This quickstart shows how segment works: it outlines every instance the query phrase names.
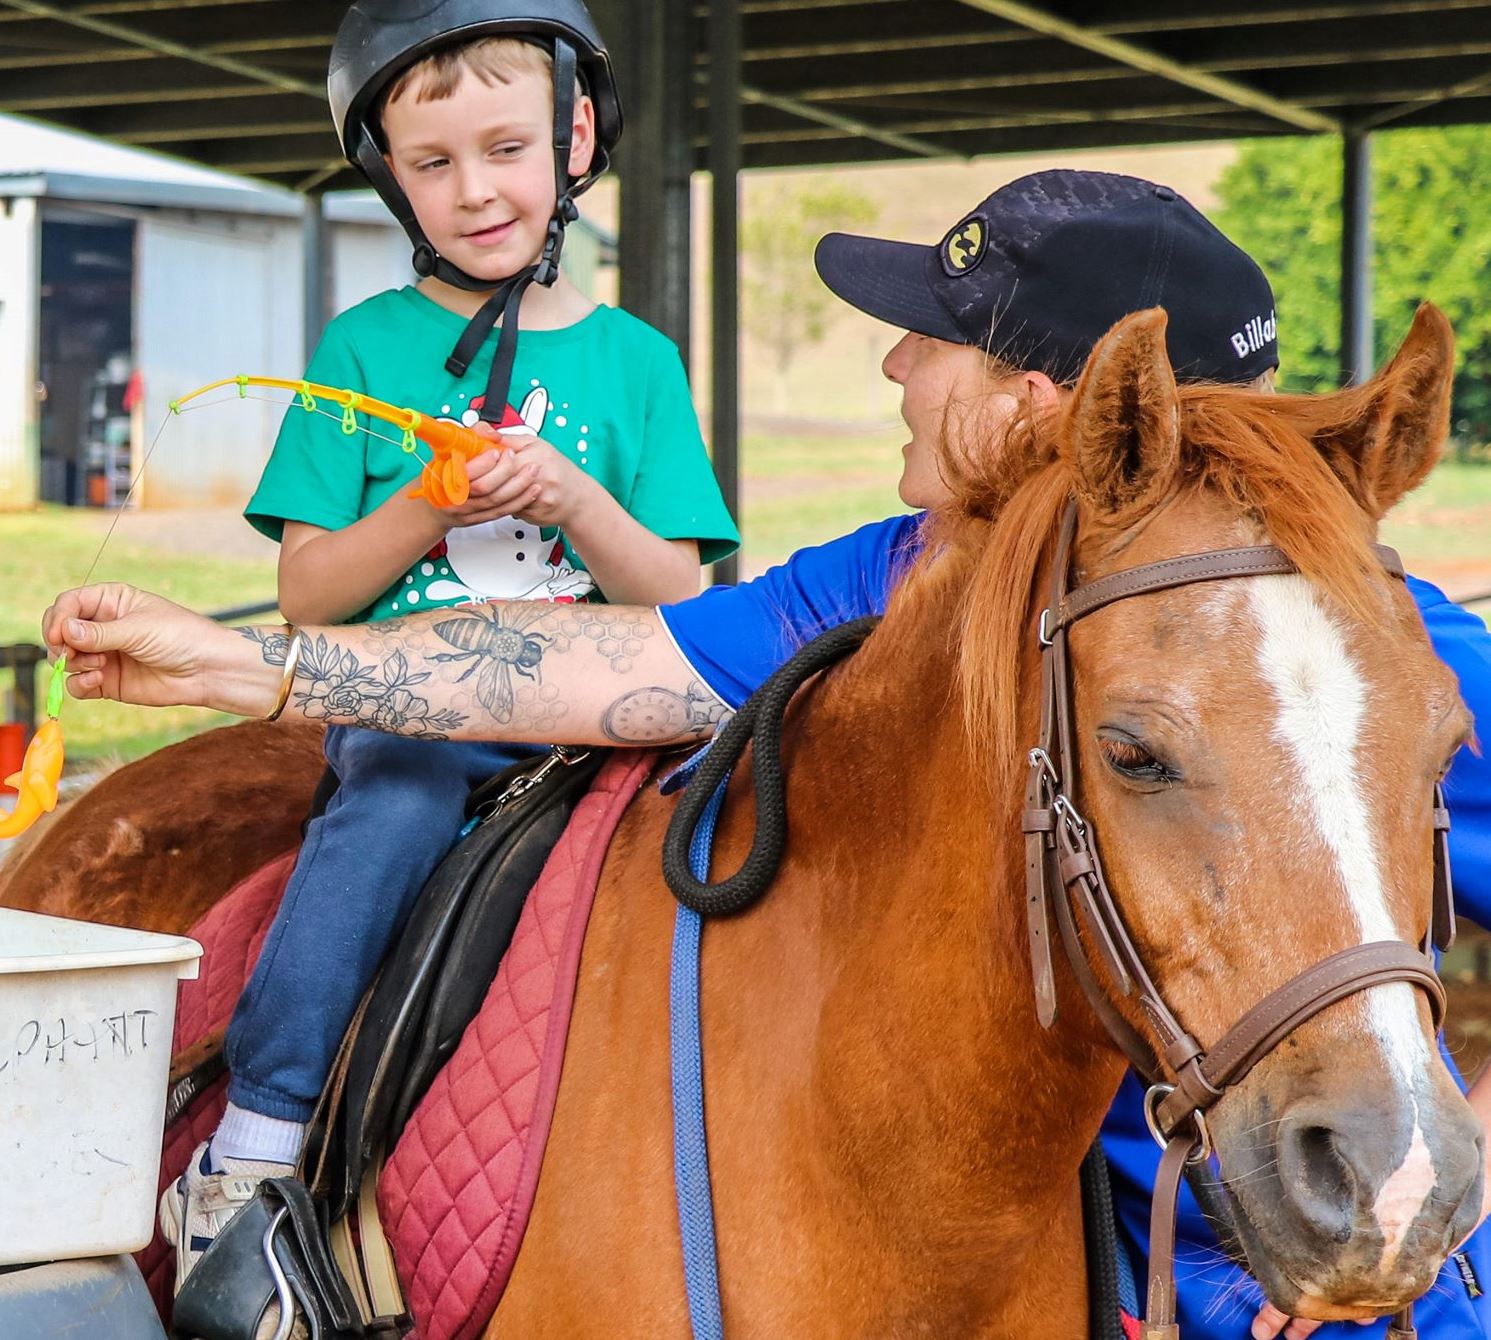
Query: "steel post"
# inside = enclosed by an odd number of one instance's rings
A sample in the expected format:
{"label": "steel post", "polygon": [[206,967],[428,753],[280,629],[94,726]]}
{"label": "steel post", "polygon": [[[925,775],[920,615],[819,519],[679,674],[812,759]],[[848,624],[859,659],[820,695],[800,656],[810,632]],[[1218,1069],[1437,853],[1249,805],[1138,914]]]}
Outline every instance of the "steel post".
{"label": "steel post", "polygon": [[627,127],[616,160],[621,183],[619,243],[620,305],[665,333],[677,344],[687,365],[690,351],[690,260],[694,25],[691,0],[621,0],[609,10],[619,10],[625,23],[606,29],[616,34]]}
{"label": "steel post", "polygon": [[323,191],[312,191],[302,195],[303,315],[304,360],[308,362],[322,335],[330,317],[331,268],[333,259]]}
{"label": "steel post", "polygon": [[1371,137],[1367,132],[1349,131],[1343,137],[1342,237],[1340,286],[1341,302],[1340,376],[1343,384],[1356,384],[1370,377],[1374,369],[1372,284],[1371,179]]}
{"label": "steel post", "polygon": [[[709,75],[708,126],[708,163],[712,178],[711,297],[711,440],[714,466],[726,503],[735,519],[740,522],[739,471],[739,256],[738,235],[741,114],[740,110],[741,24],[739,0],[711,0],[708,23]],[[713,566],[716,582],[734,583],[739,577],[738,554],[733,554]]]}

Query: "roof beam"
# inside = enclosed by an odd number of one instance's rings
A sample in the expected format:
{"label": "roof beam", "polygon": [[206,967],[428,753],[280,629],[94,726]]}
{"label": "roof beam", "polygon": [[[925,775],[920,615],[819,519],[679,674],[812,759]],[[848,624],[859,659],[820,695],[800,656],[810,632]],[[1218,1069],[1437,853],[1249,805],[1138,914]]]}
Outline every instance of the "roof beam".
{"label": "roof beam", "polygon": [[1384,109],[1355,123],[1353,128],[1363,131],[1373,130],[1412,113],[1445,101],[1474,96],[1491,91],[1491,72],[1458,82],[1451,86],[1414,97],[1398,105]]}
{"label": "roof beam", "polygon": [[1300,129],[1316,132],[1338,132],[1341,127],[1336,119],[1274,97],[1226,77],[1206,73],[1123,40],[1071,22],[1020,0],[959,0],[965,5],[1132,67],[1252,111],[1259,112]]}
{"label": "roof beam", "polygon": [[[1043,113],[928,118],[898,123],[894,133],[913,134],[932,133],[942,135],[1084,125],[1111,125],[1131,121],[1203,121],[1210,125],[1217,120],[1217,106],[1212,100],[1145,106],[1125,106]],[[744,144],[766,146],[773,144],[833,139],[839,135],[830,128],[787,130],[779,128],[747,131],[742,137]],[[1255,127],[1233,127],[1231,134],[1257,133]]]}
{"label": "roof beam", "polygon": [[1295,9],[1262,11],[1246,6],[1223,12],[1185,13],[1171,6],[1145,17],[1130,17],[1095,25],[1094,30],[1113,35],[1176,32],[1199,29],[1206,30],[1339,20],[1375,19],[1397,15],[1440,15],[1449,11],[1487,9],[1487,0],[1351,0],[1351,2],[1303,4]]}
{"label": "roof beam", "polygon": [[[119,13],[131,13],[161,11],[175,11],[192,9],[237,7],[246,4],[271,2],[269,0],[103,0],[103,2],[81,4],[70,10],[71,14],[93,17]],[[28,16],[14,12],[0,15],[0,23],[24,22]]]}
{"label": "roof beam", "polygon": [[[914,156],[934,158],[945,158],[959,156],[930,141],[881,129],[862,119],[815,107],[784,94],[768,92],[747,84],[740,84],[740,98],[745,103],[770,107],[796,118],[852,136],[871,140]],[[707,72],[701,71],[695,74],[695,82],[713,91]]]}
{"label": "roof beam", "polygon": [[[828,84],[794,88],[796,98],[814,104],[863,101],[882,106],[889,98],[920,96],[940,97],[951,94],[991,94],[1013,89],[1046,89],[1050,87],[1133,80],[1137,73],[1126,66],[1101,65],[1090,69],[1025,69],[994,74],[934,76],[922,79],[910,78],[848,84]],[[1479,42],[1450,42],[1413,48],[1397,46],[1325,53],[1275,54],[1241,58],[1228,62],[1198,62],[1194,68],[1216,71],[1223,68],[1284,70],[1295,69],[1312,70],[1320,66],[1357,66],[1367,62],[1386,63],[1491,56],[1491,37]],[[1302,99],[1292,98],[1291,106],[1308,106]]]}
{"label": "roof beam", "polygon": [[228,55],[212,53],[157,36],[140,29],[100,17],[81,14],[40,0],[0,0],[0,5],[33,16],[98,33],[154,52],[199,64],[278,90],[308,95],[320,102],[325,98],[325,88]]}
{"label": "roof beam", "polygon": [[[43,68],[53,66],[71,66],[83,62],[90,64],[119,63],[168,58],[173,54],[154,48],[146,49],[131,44],[105,47],[81,47],[44,52],[32,51],[12,56],[0,56],[0,70]],[[321,51],[329,48],[331,39],[320,37],[298,37],[267,38],[231,43],[215,43],[195,49],[203,57],[283,51]]]}
{"label": "roof beam", "polygon": [[91,108],[111,108],[128,105],[153,105],[174,102],[211,101],[241,98],[252,98],[270,95],[273,91],[262,86],[236,84],[212,86],[204,85],[185,88],[158,88],[131,92],[105,91],[90,93],[67,92],[49,96],[42,95],[17,98],[0,96],[0,112],[23,114],[66,112]]}

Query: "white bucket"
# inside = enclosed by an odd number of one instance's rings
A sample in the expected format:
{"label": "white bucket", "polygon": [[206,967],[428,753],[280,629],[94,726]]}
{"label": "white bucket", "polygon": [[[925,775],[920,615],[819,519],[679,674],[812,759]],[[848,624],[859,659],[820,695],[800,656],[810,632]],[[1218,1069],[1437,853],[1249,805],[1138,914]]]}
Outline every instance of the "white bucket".
{"label": "white bucket", "polygon": [[0,1265],[133,1252],[149,1243],[153,1230],[178,979],[196,978],[202,947],[190,939],[0,909]]}

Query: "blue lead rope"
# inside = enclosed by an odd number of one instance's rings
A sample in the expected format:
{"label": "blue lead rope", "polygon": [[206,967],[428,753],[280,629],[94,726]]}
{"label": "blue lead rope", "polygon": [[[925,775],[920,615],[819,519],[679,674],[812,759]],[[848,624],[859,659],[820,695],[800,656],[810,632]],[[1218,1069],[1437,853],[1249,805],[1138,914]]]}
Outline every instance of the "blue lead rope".
{"label": "blue lead rope", "polygon": [[[670,1004],[671,1075],[674,1129],[675,1184],[682,1241],[684,1273],[693,1340],[723,1340],[723,1323],[704,1107],[702,1042],[700,1020],[700,957],[702,918],[681,904],[677,911],[671,961]],[[708,800],[689,844],[689,863],[693,876],[702,882],[707,880],[715,829],[729,780],[728,773]],[[679,780],[692,770],[705,751],[700,751],[674,776]]]}

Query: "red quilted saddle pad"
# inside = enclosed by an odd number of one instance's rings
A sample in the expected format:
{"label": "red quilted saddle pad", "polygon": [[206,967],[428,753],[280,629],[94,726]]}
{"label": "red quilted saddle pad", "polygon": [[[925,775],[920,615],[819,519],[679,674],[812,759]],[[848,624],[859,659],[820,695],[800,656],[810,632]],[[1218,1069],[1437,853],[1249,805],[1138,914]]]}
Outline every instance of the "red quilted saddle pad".
{"label": "red quilted saddle pad", "polygon": [[606,763],[553,851],[524,908],[512,944],[478,1013],[419,1106],[384,1169],[377,1200],[420,1340],[475,1340],[491,1318],[513,1267],[532,1206],[559,1083],[585,930],[609,840],[627,806],[651,772],[654,757],[619,754]]}
{"label": "red quilted saddle pad", "polygon": [[[494,1311],[516,1259],[533,1200],[559,1082],[584,933],[611,833],[653,766],[653,755],[620,755],[604,766],[551,855],[520,916],[513,942],[475,1019],[411,1119],[379,1182],[379,1206],[420,1340],[463,1340],[479,1335]],[[295,862],[292,850],[239,884],[189,932],[204,948],[199,978],[182,985],[173,1043],[174,1055],[225,1027],[252,970]],[[180,1175],[193,1149],[214,1130],[226,1103],[226,1076],[206,1087],[165,1134],[160,1187]],[[168,1318],[174,1271],[174,1253],[158,1235],[137,1257],[163,1317]]]}
{"label": "red quilted saddle pad", "polygon": [[[204,948],[198,978],[181,985],[173,1041],[173,1056],[226,1026],[239,996],[253,968],[294,865],[296,852],[292,850],[243,880],[188,931]],[[226,1105],[227,1077],[222,1075],[199,1095],[165,1134],[159,1190],[180,1174],[196,1146],[212,1134]],[[157,1232],[151,1243],[135,1256],[163,1318],[168,1320],[174,1280],[174,1251]]]}

